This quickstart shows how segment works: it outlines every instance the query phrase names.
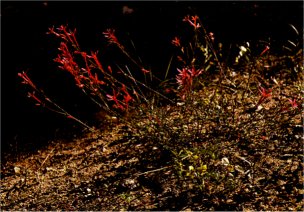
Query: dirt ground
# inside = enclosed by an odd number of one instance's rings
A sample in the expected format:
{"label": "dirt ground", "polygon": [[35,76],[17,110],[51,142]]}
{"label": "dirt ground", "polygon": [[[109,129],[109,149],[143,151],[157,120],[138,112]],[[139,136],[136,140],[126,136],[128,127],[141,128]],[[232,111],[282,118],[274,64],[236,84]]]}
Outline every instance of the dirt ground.
{"label": "dirt ground", "polygon": [[[1,210],[46,210],[50,211],[57,210],[82,211],[91,210],[95,211],[112,210],[241,210],[245,211],[256,210],[303,210],[303,151],[301,139],[294,140],[289,143],[282,143],[264,142],[263,145],[267,146],[263,152],[251,155],[246,154],[240,147],[230,145],[230,151],[234,153],[235,160],[243,167],[248,167],[247,161],[256,161],[257,175],[251,178],[241,175],[239,187],[229,194],[220,188],[214,188],[222,192],[215,192],[211,195],[207,195],[194,189],[190,182],[182,182],[175,174],[168,152],[161,150],[154,144],[132,135],[132,129],[123,124],[113,124],[101,132],[83,132],[82,136],[67,140],[54,140],[47,146],[33,153],[20,156],[18,160],[7,155],[6,162],[1,167]],[[221,145],[229,147],[229,141]]]}
{"label": "dirt ground", "polygon": [[[180,178],[177,173],[176,162],[171,152],[166,149],[162,149],[155,140],[149,140],[149,129],[146,136],[141,136],[131,127],[137,124],[144,126],[147,120],[143,117],[133,117],[133,125],[110,121],[103,124],[103,129],[92,132],[84,131],[74,138],[53,140],[46,146],[34,152],[23,154],[15,157],[7,153],[2,153],[1,176],[1,210],[25,210],[46,211],[67,210],[71,211],[136,210],[232,210],[244,211],[261,210],[292,211],[303,211],[304,180],[303,175],[303,126],[302,114],[295,111],[279,117],[282,123],[277,123],[276,116],[266,118],[272,107],[277,111],[276,105],[282,100],[277,96],[283,94],[290,97],[299,95],[299,86],[292,82],[273,92],[273,98],[264,104],[262,110],[254,113],[257,117],[249,116],[253,112],[246,109],[247,103],[257,102],[259,97],[253,95],[244,102],[244,107],[237,108],[239,114],[244,113],[240,117],[246,123],[246,117],[253,117],[254,121],[240,126],[237,131],[247,131],[243,135],[253,139],[244,140],[236,135],[226,135],[219,137],[220,141],[218,150],[220,157],[210,161],[207,165],[215,170],[223,170],[228,157],[231,165],[227,166],[233,169],[233,174],[227,176],[228,182],[209,181],[204,184],[205,190],[197,189],[199,183],[191,178]],[[200,130],[204,134],[201,138],[209,141],[192,144],[204,150],[212,146],[213,137],[225,131],[226,127],[220,130],[210,122]],[[168,130],[174,134],[174,124],[179,124],[172,119],[179,120],[180,113],[173,107],[167,122]],[[203,101],[213,92],[212,85],[207,85],[211,88],[202,92],[197,98]],[[265,136],[257,136],[261,127],[265,125]],[[231,101],[236,95],[230,94],[226,97]],[[229,181],[233,188],[226,187]],[[280,127],[277,131],[272,126]],[[241,84],[243,80],[234,81]],[[169,144],[173,149],[175,144]],[[206,157],[201,152],[201,158]],[[234,90],[227,87],[228,91]]]}

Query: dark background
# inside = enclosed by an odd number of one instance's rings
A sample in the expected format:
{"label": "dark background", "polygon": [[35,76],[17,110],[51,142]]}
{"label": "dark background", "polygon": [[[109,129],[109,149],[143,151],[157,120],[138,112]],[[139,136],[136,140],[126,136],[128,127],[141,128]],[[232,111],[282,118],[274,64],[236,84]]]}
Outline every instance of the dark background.
{"label": "dark background", "polygon": [[[81,129],[77,124],[61,116],[34,105],[32,101],[26,97],[26,88],[20,84],[21,80],[17,77],[17,73],[26,70],[35,82],[44,89],[47,94],[70,111],[81,117],[95,113],[97,109],[90,105],[88,98],[80,93],[69,77],[58,70],[53,60],[57,55],[58,42],[54,37],[46,34],[49,27],[68,24],[72,29],[77,28],[77,34],[80,44],[84,50],[98,50],[103,51],[105,47],[105,41],[102,34],[107,28],[115,28],[119,37],[127,39],[131,38],[137,47],[138,55],[155,71],[159,72],[164,71],[173,52],[170,42],[174,36],[183,33],[181,27],[183,17],[188,14],[193,15],[198,14],[207,30],[213,32],[218,40],[224,43],[233,43],[270,38],[279,44],[285,42],[294,36],[288,24],[292,24],[302,31],[303,23],[303,3],[290,1],[282,2],[253,2],[249,1],[227,2],[104,2],[12,2],[6,1],[1,3],[1,132],[2,150],[14,152],[32,150],[41,146],[51,139],[68,136]],[[130,14],[123,14],[123,5],[135,10]]]}

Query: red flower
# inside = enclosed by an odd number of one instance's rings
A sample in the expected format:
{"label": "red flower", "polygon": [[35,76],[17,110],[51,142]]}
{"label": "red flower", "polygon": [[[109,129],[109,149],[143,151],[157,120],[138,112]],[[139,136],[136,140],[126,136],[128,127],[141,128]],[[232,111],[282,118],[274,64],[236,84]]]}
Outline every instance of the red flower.
{"label": "red flower", "polygon": [[108,95],[105,96],[107,96],[109,101],[113,101],[116,103],[112,106],[115,108],[119,108],[118,109],[124,110],[124,109],[123,105],[120,104],[118,98],[119,92],[117,93],[113,88],[113,95],[106,94]]}
{"label": "red flower", "polygon": [[126,107],[128,110],[129,102],[133,100],[133,98],[128,94],[130,93],[128,93],[124,95],[124,102],[126,105]]}
{"label": "red flower", "polygon": [[117,98],[119,94],[120,93],[116,93],[116,92],[113,88],[113,95],[106,94],[108,95],[105,96],[107,96],[109,101],[115,101],[113,102],[118,103],[118,99]]}
{"label": "red flower", "polygon": [[210,32],[209,35],[209,37],[212,41],[213,43],[215,39],[214,37],[214,33]]}
{"label": "red flower", "polygon": [[271,48],[268,46],[267,45],[260,55],[261,56]]}
{"label": "red flower", "polygon": [[21,83],[26,84],[28,84],[29,85],[36,90],[37,90],[36,86],[35,85],[32,81],[27,75],[24,71],[22,73],[18,73],[18,76],[22,78],[24,81]]}
{"label": "red flower", "polygon": [[261,86],[260,92],[262,96],[262,97],[266,99],[266,98],[271,97],[271,91],[273,90],[270,89],[269,88],[267,92],[266,89],[262,87]]}
{"label": "red flower", "polygon": [[176,78],[177,81],[179,85],[183,87],[187,87],[189,88],[192,84],[192,82],[194,78],[199,76],[202,72],[202,70],[196,70],[193,66],[190,70],[190,68],[183,68],[182,70],[178,69],[177,69],[179,73]]}
{"label": "red flower", "polygon": [[58,37],[60,37],[62,36],[58,33],[54,31],[54,26],[51,28],[49,28],[49,32],[45,33],[48,34],[53,34]]}
{"label": "red flower", "polygon": [[184,68],[182,70],[178,69],[177,69],[179,73],[176,77],[177,82],[179,85],[184,87],[190,84],[191,79],[191,75],[189,73],[188,69]]}
{"label": "red flower", "polygon": [[265,88],[261,87],[259,91],[260,91],[261,95],[261,96],[256,106],[256,107],[258,106],[268,98],[272,96],[271,95],[272,89],[270,89],[266,90]]}
{"label": "red flower", "polygon": [[150,73],[150,71],[144,68],[142,68],[141,71],[145,74]]}
{"label": "red flower", "polygon": [[128,109],[128,105],[131,100],[133,100],[133,99],[127,90],[126,86],[124,85],[126,84],[122,84],[122,86],[121,90],[125,93],[124,98],[124,102],[126,105]]}
{"label": "red flower", "polygon": [[62,69],[64,69],[70,72],[73,76],[77,75],[77,68],[78,68],[77,64],[74,60],[72,55],[69,50],[69,49],[66,44],[67,43],[61,42],[60,47],[58,48],[61,52],[55,60],[54,58],[54,61],[62,64],[63,65],[59,67]]}
{"label": "red flower", "polygon": [[203,70],[196,70],[193,66],[190,70],[189,68],[188,71],[191,75],[192,77],[196,77],[200,75],[201,74]]}
{"label": "red flower", "polygon": [[188,15],[182,20],[189,23],[196,29],[200,27],[201,27],[199,23],[197,23],[199,19],[199,17],[195,15],[196,16],[191,16],[191,21],[189,15]]}
{"label": "red flower", "polygon": [[184,63],[185,65],[185,62],[181,56],[177,56],[178,61],[180,61]]}
{"label": "red flower", "polygon": [[177,47],[180,47],[181,46],[180,41],[180,39],[176,37],[172,40],[172,44]]}
{"label": "red flower", "polygon": [[39,98],[35,96],[35,91],[31,92],[33,93],[28,92],[28,97],[33,99],[37,102],[39,102],[35,104],[38,106],[42,104],[42,102]]}
{"label": "red flower", "polygon": [[54,34],[54,35],[63,39],[66,41],[71,43],[74,47],[79,48],[79,46],[77,40],[75,36],[76,32],[76,29],[74,29],[74,32],[70,31],[68,32],[66,28],[68,27],[62,25],[56,29],[59,32],[55,32],[54,27],[50,28],[49,27],[49,32],[46,33],[49,34]]}
{"label": "red flower", "polygon": [[109,72],[112,74],[112,69],[110,65],[108,67]]}
{"label": "red flower", "polygon": [[293,109],[294,108],[298,108],[298,105],[295,98],[294,100],[288,99]]}
{"label": "red flower", "polygon": [[97,53],[99,52],[96,52],[96,53],[92,51],[91,54],[92,55],[87,57],[92,58],[93,58],[99,69],[104,73],[104,70],[98,58],[97,57]]}
{"label": "red flower", "polygon": [[97,73],[95,73],[94,78],[94,82],[97,84],[104,85],[107,84],[103,81],[98,79]]}
{"label": "red flower", "polygon": [[119,42],[117,38],[114,33],[115,33],[115,30],[113,29],[107,29],[105,33],[104,31],[103,33],[105,37],[106,38],[107,38],[109,43],[112,43],[117,45],[118,47],[123,49],[123,47]]}

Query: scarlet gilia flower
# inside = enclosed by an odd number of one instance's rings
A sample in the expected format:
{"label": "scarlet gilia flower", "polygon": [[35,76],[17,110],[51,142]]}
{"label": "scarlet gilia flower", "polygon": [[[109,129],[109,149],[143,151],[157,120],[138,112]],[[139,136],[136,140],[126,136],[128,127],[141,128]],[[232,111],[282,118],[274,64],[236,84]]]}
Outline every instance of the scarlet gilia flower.
{"label": "scarlet gilia flower", "polygon": [[[71,73],[73,76],[76,82],[77,86],[79,86],[81,89],[84,85],[81,83],[80,70],[80,69],[77,64],[74,60],[73,56],[70,52],[68,47],[65,42],[61,42],[59,50],[61,51],[61,54],[58,54],[58,56],[54,61],[59,63],[62,65],[58,67]],[[77,53],[79,53],[85,56],[85,53],[83,53],[75,51]]]}
{"label": "scarlet gilia flower", "polygon": [[182,70],[178,69],[177,69],[179,73],[178,74],[176,77],[177,82],[179,86],[180,89],[181,87],[181,91],[180,95],[182,96],[182,99],[185,99],[186,95],[190,90],[191,92],[192,83],[193,85],[193,80],[201,74],[203,70],[197,70],[193,67],[191,68],[183,68]]}
{"label": "scarlet gilia flower", "polygon": [[261,56],[269,50],[271,48],[268,46],[266,46],[264,50],[261,52],[260,56]]}
{"label": "scarlet gilia flower", "polygon": [[199,17],[195,15],[196,16],[191,16],[191,20],[189,15],[188,14],[183,20],[184,21],[190,23],[190,25],[191,25],[196,29],[201,27],[199,23],[197,23],[199,19]]}
{"label": "scarlet gilia flower", "polygon": [[94,78],[94,82],[97,84],[104,85],[107,84],[103,81],[98,79],[97,73],[95,73]]}
{"label": "scarlet gilia flower", "polygon": [[55,33],[54,26],[51,28],[49,28],[49,32],[46,33],[49,34],[54,34],[54,35],[63,39],[66,41],[71,43],[74,47],[79,48],[79,46],[77,40],[75,36],[76,32],[76,30],[75,28],[73,32],[69,30],[70,31],[67,31],[67,27],[62,25],[59,27],[55,29],[59,31]]}
{"label": "scarlet gilia flower", "polygon": [[194,77],[198,77],[203,71],[204,70],[196,70],[193,66],[190,70],[189,68],[188,71],[194,79]]}
{"label": "scarlet gilia flower", "polygon": [[107,29],[105,33],[104,31],[103,33],[105,37],[106,38],[107,38],[109,43],[111,43],[116,44],[119,48],[123,48],[123,47],[119,42],[115,34],[115,30],[113,29]]}
{"label": "scarlet gilia flower", "polygon": [[141,71],[145,74],[150,73],[150,71],[144,68],[142,68]]}
{"label": "scarlet gilia flower", "polygon": [[[96,73],[93,75],[91,71],[91,69],[88,63],[87,58],[91,58],[93,57],[96,63],[96,59],[98,63],[99,63],[99,62],[95,54],[93,52],[93,56],[90,56],[85,53],[87,52],[80,52],[76,51],[75,53],[81,54],[85,62],[86,66],[85,70],[83,67],[83,70],[87,72],[90,80],[91,80],[90,83],[93,84],[99,84],[101,85],[106,84],[105,82],[98,79],[97,73]],[[102,67],[101,66],[101,64],[99,64],[99,67],[100,65],[101,69],[99,69],[103,71]]]}
{"label": "scarlet gilia flower", "polygon": [[118,103],[118,99],[117,98],[119,93],[115,93],[117,92],[113,89],[113,95],[106,94],[108,95],[105,96],[107,96],[109,101],[115,101],[113,102]]}
{"label": "scarlet gilia flower", "polygon": [[266,98],[271,97],[271,95],[272,89],[270,89],[266,90],[265,88],[261,87],[260,92],[262,96],[262,97],[266,99]]}
{"label": "scarlet gilia flower", "polygon": [[29,85],[36,90],[36,86],[35,85],[32,81],[27,75],[24,71],[22,73],[18,73],[18,76],[22,78],[24,81],[21,83],[26,84],[28,84]]}
{"label": "scarlet gilia flower", "polygon": [[176,37],[172,40],[172,44],[177,47],[180,47],[181,46],[180,41],[180,39]]}
{"label": "scarlet gilia flower", "polygon": [[298,103],[297,105],[296,99],[290,100],[292,99],[288,99],[293,109],[294,108],[298,108]]}
{"label": "scarlet gilia flower", "polygon": [[178,74],[176,77],[177,83],[178,83],[180,87],[186,87],[190,85],[191,84],[192,84],[191,76],[188,70],[189,69],[183,68],[182,70],[178,69],[177,69],[179,73]]}
{"label": "scarlet gilia flower", "polygon": [[113,88],[113,95],[106,94],[108,95],[105,96],[107,96],[109,101],[114,101],[115,104],[113,106],[114,108],[118,108],[119,109],[124,110],[124,109],[123,105],[120,104],[118,98],[119,92],[117,93]]}
{"label": "scarlet gilia flower", "polygon": [[177,56],[178,61],[179,61],[185,64],[186,63],[182,57],[181,56]]}
{"label": "scarlet gilia flower", "polygon": [[124,95],[124,100],[123,101],[126,105],[126,110],[128,110],[129,106],[129,102],[133,100],[133,98],[128,94],[130,93],[128,93]]}
{"label": "scarlet gilia flower", "polygon": [[75,119],[75,117],[71,115],[70,115],[65,116],[69,119]]}
{"label": "scarlet gilia flower", "polygon": [[35,91],[31,92],[33,93],[28,92],[28,97],[33,99],[37,102],[36,105],[36,106],[40,106],[42,103],[42,101],[36,96],[35,95]]}
{"label": "scarlet gilia flower", "polygon": [[53,26],[51,27],[50,27],[48,32],[45,34],[53,34],[58,37],[61,37],[66,40],[66,38],[64,37],[62,37],[62,35],[56,32],[55,33],[54,26]]}
{"label": "scarlet gilia flower", "polygon": [[191,68],[183,68],[182,70],[178,69],[177,69],[179,73],[176,78],[179,85],[181,86],[185,86],[192,85],[192,83],[193,79],[197,77],[201,74],[203,70],[197,70],[193,67]]}
{"label": "scarlet gilia flower", "polygon": [[256,107],[258,106],[268,98],[272,96],[271,95],[272,89],[270,89],[266,90],[265,88],[261,87],[259,91],[260,91],[261,95],[261,96],[256,106]]}
{"label": "scarlet gilia flower", "polygon": [[73,52],[76,54],[80,54],[83,58],[85,62],[86,68],[84,68],[80,69],[87,72],[90,79],[94,78],[91,72],[91,70],[87,60],[87,56],[88,56],[86,52],[82,52],[77,51]]}
{"label": "scarlet gilia flower", "polygon": [[135,98],[139,99],[139,95],[135,89],[133,89],[133,94],[137,97]]}
{"label": "scarlet gilia flower", "polygon": [[92,50],[91,55],[92,56],[88,55],[87,57],[89,58],[93,58],[93,59],[100,70],[104,73],[104,70],[98,58],[97,59],[98,50],[97,52],[93,52]]}
{"label": "scarlet gilia flower", "polygon": [[212,41],[213,43],[215,39],[214,37],[214,33],[210,32],[209,35],[209,37]]}
{"label": "scarlet gilia flower", "polygon": [[295,108],[299,108],[299,106],[297,102],[296,103],[296,99],[291,100],[293,99],[288,99],[288,100],[291,105],[289,106],[284,107],[280,109],[280,112],[284,112],[288,111],[288,110],[290,107]]}
{"label": "scarlet gilia flower", "polygon": [[126,84],[122,84],[122,89],[121,87],[122,93],[123,91],[125,95],[124,96],[123,102],[126,104],[126,108],[128,111],[129,102],[133,100],[133,99],[127,90],[126,86],[124,85]]}

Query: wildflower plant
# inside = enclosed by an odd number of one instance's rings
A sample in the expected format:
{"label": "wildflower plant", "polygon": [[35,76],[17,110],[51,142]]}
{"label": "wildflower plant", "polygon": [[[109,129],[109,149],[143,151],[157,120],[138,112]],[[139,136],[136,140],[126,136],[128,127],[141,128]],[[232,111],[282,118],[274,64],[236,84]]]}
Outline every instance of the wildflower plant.
{"label": "wildflower plant", "polygon": [[[142,135],[147,139],[172,153],[171,155],[176,173],[181,179],[180,183],[181,189],[194,184],[205,194],[214,195],[219,193],[229,195],[230,190],[239,189],[242,178],[247,176],[253,183],[255,174],[261,174],[254,165],[257,161],[257,156],[262,152],[270,151],[265,149],[263,142],[275,141],[275,146],[279,146],[279,139],[282,143],[286,142],[286,126],[291,129],[292,124],[301,123],[300,103],[304,99],[297,93],[288,94],[288,98],[283,94],[284,86],[283,76],[287,79],[289,75],[279,73],[268,79],[264,68],[260,64],[269,57],[270,49],[268,45],[264,45],[263,49],[255,55],[251,50],[249,42],[239,48],[239,53],[235,59],[236,65],[229,67],[223,62],[215,48],[215,34],[206,31],[197,16],[187,16],[182,20],[192,28],[193,38],[187,43],[177,36],[172,39],[171,43],[178,51],[176,58],[177,66],[175,79],[177,86],[175,91],[179,99],[176,107],[168,106],[161,108],[156,108],[146,121],[141,124],[140,132],[148,131],[149,135]],[[236,147],[240,148],[249,153],[253,153],[245,164],[240,165],[244,158],[236,156],[229,150]],[[215,181],[218,185],[216,190],[211,189]],[[300,143],[298,137],[294,137],[296,143]],[[293,88],[300,85],[294,84]],[[238,72],[235,68],[241,68]],[[260,141],[260,144],[253,141]],[[284,151],[281,149],[276,152]]]}
{"label": "wildflower plant", "polygon": [[[289,136],[295,124],[300,124],[302,119],[301,114],[303,99],[300,93],[303,88],[299,81],[287,82],[291,73],[283,69],[277,73],[270,73],[266,64],[267,62],[280,63],[276,61],[271,61],[271,49],[268,44],[255,54],[249,42],[240,46],[234,59],[235,63],[229,67],[216,48],[217,43],[215,34],[206,30],[197,15],[192,16],[188,15],[182,20],[191,38],[186,40],[179,36],[173,37],[171,43],[177,51],[175,61],[176,67],[170,70],[174,72],[174,78],[161,80],[138,59],[132,57],[116,35],[114,29],[108,29],[102,34],[107,40],[108,44],[116,48],[131,62],[123,66],[117,63],[105,66],[97,52],[92,51],[88,53],[81,49],[76,37],[76,30],[72,31],[65,26],[57,28],[50,28],[48,34],[54,35],[61,40],[58,57],[53,61],[59,64],[59,68],[71,74],[74,78],[76,86],[86,94],[102,109],[111,114],[132,114],[132,119],[125,123],[132,129],[132,135],[142,141],[153,144],[170,155],[174,173],[179,180],[178,187],[182,190],[187,190],[191,186],[211,198],[219,194],[229,196],[232,190],[242,192],[242,180],[247,179],[254,188],[258,190],[256,175],[263,175],[262,171],[254,165],[260,160],[260,156],[276,149],[276,154],[283,154],[286,143],[293,139],[295,143],[300,143],[298,138]],[[31,80],[26,73],[22,71],[19,75],[25,84],[29,85],[33,91],[28,94],[38,105],[42,105],[77,121],[87,127],[90,127],[62,109],[48,98]],[[297,52],[294,56],[278,58],[292,61],[292,67],[299,71],[303,72],[302,55]],[[171,99],[167,94],[171,91],[175,92],[177,99]],[[158,90],[151,87],[152,82],[157,84],[164,90]],[[288,85],[294,92],[288,92],[283,88]],[[155,104],[162,100],[165,100],[171,104]],[[240,149],[240,153],[232,152],[236,147]],[[137,78],[138,74],[143,76],[144,80]],[[265,142],[271,142],[271,145],[265,147]]]}
{"label": "wildflower plant", "polygon": [[[147,97],[148,92],[156,94],[161,97],[167,99],[165,96],[149,87],[149,86],[146,82],[142,82],[134,77],[131,69],[130,71],[128,64],[122,67],[117,64],[113,67],[109,65],[105,68],[99,58],[98,51],[92,51],[89,53],[82,51],[76,37],[76,30],[69,30],[67,26],[62,25],[57,28],[53,27],[49,28],[47,34],[54,35],[61,40],[58,55],[54,60],[54,62],[59,63],[58,68],[70,74],[74,79],[76,86],[89,96],[91,100],[99,106],[101,110],[103,110],[112,115],[118,115],[124,113],[128,113],[130,109],[134,108],[134,105],[149,101]],[[153,74],[138,61],[130,56],[123,45],[119,41],[115,34],[115,29],[108,29],[102,34],[107,40],[109,45],[116,46],[136,67],[136,71],[140,71],[145,77],[148,73],[151,79],[156,78]],[[23,83],[29,84],[35,92],[40,94],[44,100],[51,102],[51,100],[45,95],[43,91],[38,89],[26,74],[24,72],[17,75],[24,79]],[[55,112],[65,113],[67,117],[71,117],[90,129],[93,129],[66,112],[62,112],[58,105],[55,106],[60,110]],[[36,100],[37,104],[45,105],[35,95],[33,92],[30,97]]]}

